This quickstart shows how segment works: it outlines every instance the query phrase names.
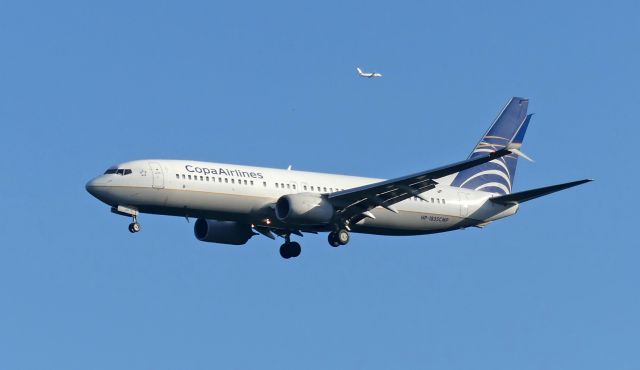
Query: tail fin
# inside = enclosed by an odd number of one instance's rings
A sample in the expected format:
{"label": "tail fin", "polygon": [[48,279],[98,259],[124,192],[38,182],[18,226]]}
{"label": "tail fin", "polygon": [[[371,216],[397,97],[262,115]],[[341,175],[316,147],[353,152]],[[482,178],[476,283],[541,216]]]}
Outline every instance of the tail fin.
{"label": "tail fin", "polygon": [[513,96],[502,110],[491,126],[481,139],[469,157],[470,159],[505,147],[509,145],[515,148],[514,154],[508,155],[478,166],[459,172],[452,181],[451,186],[510,195],[514,179],[519,151],[532,115],[527,115],[528,99]]}

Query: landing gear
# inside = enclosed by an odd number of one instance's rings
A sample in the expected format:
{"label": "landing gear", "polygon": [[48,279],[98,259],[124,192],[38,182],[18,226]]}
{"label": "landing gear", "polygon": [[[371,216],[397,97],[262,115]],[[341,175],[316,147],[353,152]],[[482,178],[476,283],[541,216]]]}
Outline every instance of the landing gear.
{"label": "landing gear", "polygon": [[328,236],[328,240],[329,244],[333,247],[337,247],[340,246],[339,241],[338,243],[336,235],[337,236],[335,232],[330,232]]}
{"label": "landing gear", "polygon": [[136,233],[140,231],[141,230],[141,226],[139,223],[135,222],[129,224],[128,228],[131,233]]}
{"label": "landing gear", "polygon": [[349,232],[345,229],[339,229],[337,233],[337,240],[340,245],[345,245],[349,242],[350,238],[350,236]]}
{"label": "landing gear", "polygon": [[133,222],[129,224],[128,228],[131,233],[136,233],[140,231],[141,230],[141,226],[137,221],[137,216],[134,215],[132,220]]}
{"label": "landing gear", "polygon": [[288,241],[281,245],[280,250],[280,254],[283,258],[288,259],[293,257],[297,257],[300,255],[301,251],[301,247],[299,243]]}
{"label": "landing gear", "polygon": [[349,242],[350,238],[350,236],[349,231],[343,228],[342,228],[337,231],[336,231],[329,233],[328,239],[329,243],[332,247],[337,247],[341,245],[345,245]]}

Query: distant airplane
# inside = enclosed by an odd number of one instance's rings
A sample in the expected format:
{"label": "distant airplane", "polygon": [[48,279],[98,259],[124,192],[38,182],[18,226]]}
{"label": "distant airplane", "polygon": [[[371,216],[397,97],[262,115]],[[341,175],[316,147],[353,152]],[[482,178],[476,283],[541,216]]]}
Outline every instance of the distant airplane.
{"label": "distant airplane", "polygon": [[[194,235],[199,241],[236,245],[242,245],[255,235],[263,235],[274,240],[278,236],[284,239],[279,251],[283,258],[297,257],[301,252],[300,244],[290,239],[294,235],[301,236],[305,233],[327,232],[329,245],[335,247],[349,243],[351,232],[386,235],[416,235],[437,233],[473,227],[483,227],[496,220],[515,214],[524,202],[591,181],[586,179],[514,193],[512,188],[518,157],[525,157],[520,150],[532,115],[527,113],[528,99],[515,97],[508,102],[466,160],[387,180],[350,176],[287,170],[185,160],[154,159],[131,161],[108,168],[105,173],[89,181],[86,186],[88,192],[110,206],[113,213],[133,218],[128,231],[139,232],[138,214],[145,213],[197,218],[194,227]],[[574,209],[550,209],[540,222],[562,222]],[[415,148],[415,157],[424,158],[424,147]],[[531,225],[530,233],[544,232],[539,225]],[[389,160],[393,158],[392,153],[383,151],[381,155]],[[450,141],[460,140],[453,128]],[[502,243],[518,243],[505,238]],[[427,161],[433,161],[433,153],[427,156]]]}
{"label": "distant airplane", "polygon": [[378,77],[382,77],[382,74],[378,73],[373,73],[363,72],[358,66],[357,71],[359,76],[369,78]]}

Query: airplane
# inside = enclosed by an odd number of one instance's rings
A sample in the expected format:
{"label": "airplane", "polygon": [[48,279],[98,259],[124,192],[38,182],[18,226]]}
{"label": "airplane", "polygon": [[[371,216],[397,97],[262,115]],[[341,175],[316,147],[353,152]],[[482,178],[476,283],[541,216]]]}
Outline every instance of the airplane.
{"label": "airplane", "polygon": [[96,198],[110,206],[113,213],[132,218],[128,231],[136,234],[141,228],[137,217],[142,213],[196,218],[194,233],[199,241],[242,246],[258,234],[272,239],[283,238],[284,242],[280,247],[280,255],[286,259],[300,256],[301,246],[290,237],[328,232],[328,243],[334,247],[346,245],[351,240],[351,233],[361,233],[398,236],[431,234],[474,227],[483,228],[495,220],[514,215],[524,202],[591,181],[586,179],[518,192],[511,192],[518,158],[525,155],[520,150],[532,114],[527,114],[528,98],[513,97],[507,103],[466,160],[387,180],[380,179],[249,166],[184,160],[151,159],[130,161],[113,166],[86,184],[86,190]]}
{"label": "airplane", "polygon": [[378,77],[382,77],[382,74],[378,73],[372,73],[364,72],[358,67],[357,69],[356,67],[359,76],[369,78]]}

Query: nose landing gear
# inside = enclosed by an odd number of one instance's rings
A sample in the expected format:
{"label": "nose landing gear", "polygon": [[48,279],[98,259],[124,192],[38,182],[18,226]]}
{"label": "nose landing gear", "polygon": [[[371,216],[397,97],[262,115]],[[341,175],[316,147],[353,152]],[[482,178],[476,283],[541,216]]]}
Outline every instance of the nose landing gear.
{"label": "nose landing gear", "polygon": [[122,216],[131,217],[133,221],[129,224],[128,229],[131,233],[138,233],[141,229],[141,225],[138,223],[137,218],[139,212],[136,208],[129,206],[125,206],[119,205],[116,207],[112,207],[111,212]]}
{"label": "nose landing gear", "polygon": [[132,219],[132,223],[129,224],[128,228],[131,233],[136,233],[140,231],[141,230],[141,226],[137,221],[137,216],[134,215]]}

